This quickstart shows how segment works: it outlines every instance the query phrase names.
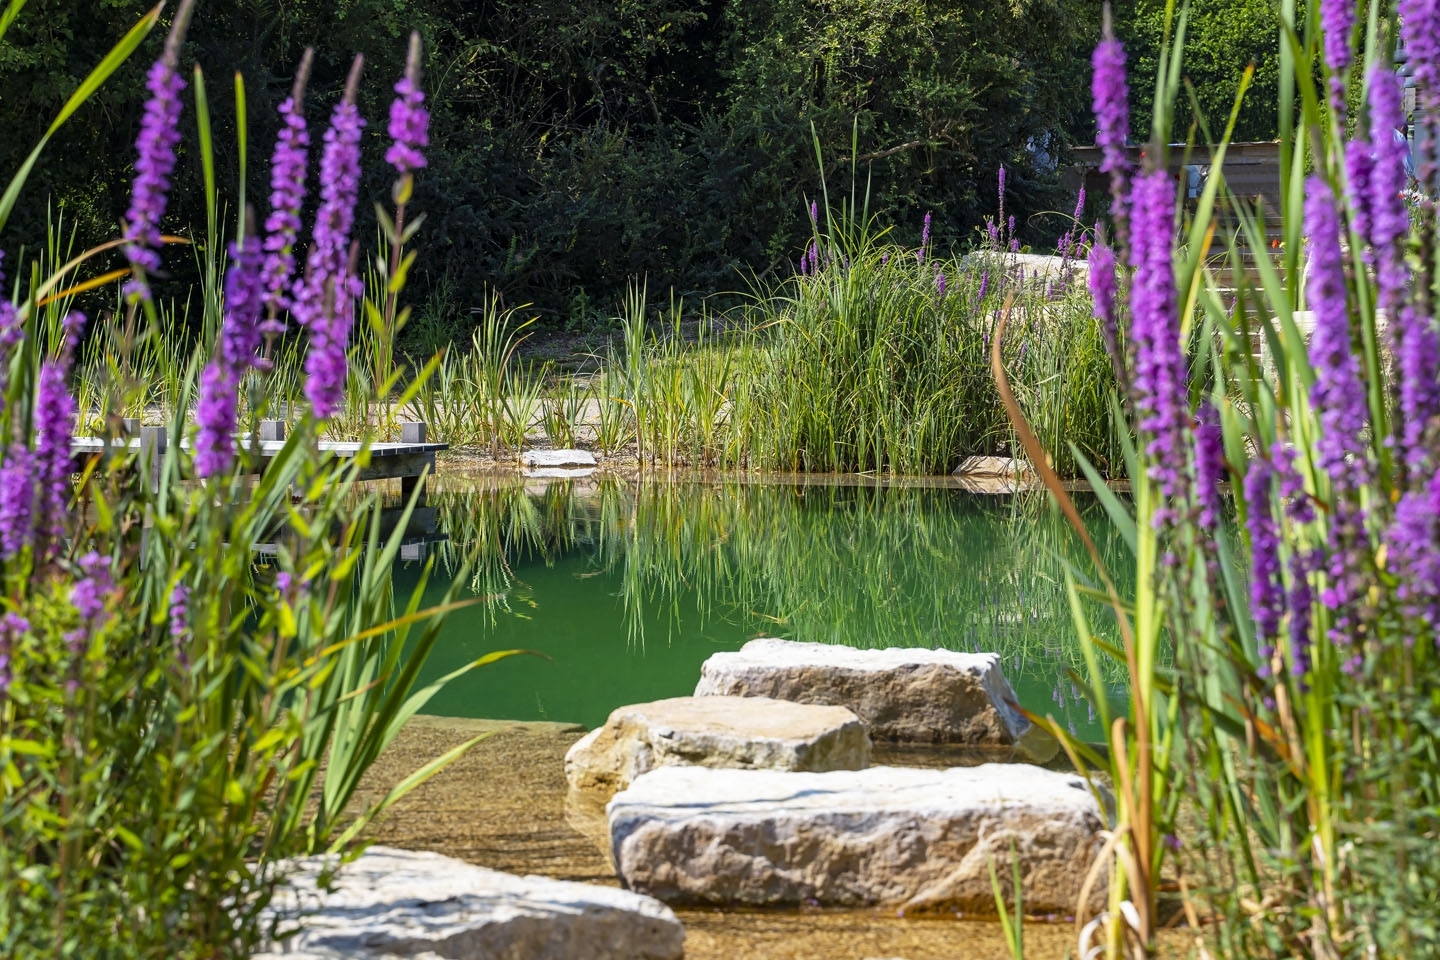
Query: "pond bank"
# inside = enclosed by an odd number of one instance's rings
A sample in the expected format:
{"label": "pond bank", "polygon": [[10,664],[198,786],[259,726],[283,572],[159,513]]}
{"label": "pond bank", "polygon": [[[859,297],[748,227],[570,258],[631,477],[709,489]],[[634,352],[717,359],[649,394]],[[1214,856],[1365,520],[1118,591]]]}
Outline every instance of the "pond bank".
{"label": "pond bank", "polygon": [[[618,886],[601,850],[566,822],[563,755],[585,731],[579,724],[477,720],[422,716],[414,718],[372,768],[361,786],[359,801],[372,800],[429,759],[481,732],[492,733],[458,762],[407,797],[367,836],[381,844],[442,853],[498,870]],[[762,911],[681,908],[675,911],[686,927],[686,960],[960,960],[1009,960],[999,923],[990,920],[897,918],[892,911],[815,909]],[[1074,924],[1033,922],[1026,926],[1026,955],[1029,960],[1059,960],[1074,949]],[[1181,956],[1185,937],[1174,935],[1166,939],[1170,955]]]}

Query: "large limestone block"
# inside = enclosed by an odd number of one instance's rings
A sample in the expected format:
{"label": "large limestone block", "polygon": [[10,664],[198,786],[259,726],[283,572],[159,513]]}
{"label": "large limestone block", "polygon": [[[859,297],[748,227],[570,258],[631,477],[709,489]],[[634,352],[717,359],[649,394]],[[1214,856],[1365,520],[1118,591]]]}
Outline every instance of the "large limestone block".
{"label": "large limestone block", "polygon": [[839,645],[799,642],[769,638],[749,641],[739,651],[714,654],[705,661],[695,695],[762,696],[804,703],[846,706],[862,719],[875,739],[983,745],[1018,744],[1034,738],[1031,724],[1013,706],[1017,697],[1003,673],[997,653],[970,654],[940,649],[894,648],[863,650]]}
{"label": "large limestone block", "polygon": [[871,745],[864,724],[845,707],[808,705],[761,697],[708,696],[675,698],[617,708],[603,725],[576,743],[565,756],[566,777],[576,790],[608,796],[627,787],[636,777],[658,767],[683,764],[711,767],[815,771],[863,768],[868,765]]}
{"label": "large limestone block", "polygon": [[[672,767],[646,774],[612,800],[607,809],[616,870],[627,888],[675,903],[778,905],[815,901],[838,905],[887,905],[917,911],[995,912],[989,865],[994,857],[1000,877],[1010,877],[1011,842],[1020,858],[1025,911],[1073,913],[1086,874],[1101,847],[1102,812],[1081,778],[1022,764],[988,764],[947,770],[877,767],[855,772],[799,773]],[[1103,888],[1091,899],[1093,908],[1103,904]]]}
{"label": "large limestone block", "polygon": [[439,855],[374,846],[339,871],[336,888],[327,894],[317,890],[317,878],[326,861],[316,856],[291,862],[297,872],[277,895],[268,912],[300,926],[298,935],[270,945],[253,960],[387,960],[404,957],[432,960],[679,960],[683,955],[684,929],[669,908],[650,897],[606,887],[505,874]]}

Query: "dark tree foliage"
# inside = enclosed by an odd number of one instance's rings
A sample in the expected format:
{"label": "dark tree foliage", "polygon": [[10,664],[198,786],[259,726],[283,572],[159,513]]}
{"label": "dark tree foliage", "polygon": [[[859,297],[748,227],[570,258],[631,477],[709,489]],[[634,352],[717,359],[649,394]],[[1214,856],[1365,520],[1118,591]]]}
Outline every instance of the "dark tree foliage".
{"label": "dark tree foliage", "polygon": [[[1088,54],[1098,32],[1098,6],[1089,0],[771,0],[241,0],[223,4],[200,1],[185,60],[204,64],[216,131],[220,183],[233,213],[236,162],[232,76],[244,74],[250,123],[250,200],[262,209],[275,112],[305,45],[317,47],[317,62],[307,101],[313,125],[324,123],[354,51],[366,55],[366,192],[382,198],[390,181],[381,159],[390,86],[401,73],[407,31],[418,28],[426,43],[426,86],[433,111],[430,167],[418,178],[416,208],[427,212],[416,283],[450,306],[454,333],[466,331],[468,311],[492,287],[510,303],[531,302],[552,321],[582,321],[611,308],[630,276],[687,296],[746,288],[747,277],[790,270],[810,231],[804,209],[821,185],[811,130],[819,140],[832,200],[850,193],[853,131],[860,191],[870,184],[870,212],[907,242],[917,241],[922,215],[933,210],[939,241],[966,243],[983,215],[994,213],[996,168],[1009,168],[1008,204],[1029,243],[1051,244],[1058,229],[1035,214],[1069,206],[1054,172],[1072,143],[1089,141]],[[48,208],[62,206],[82,245],[114,236],[124,211],[146,67],[160,45],[158,34],[52,144],[0,241],[7,249],[42,238]],[[146,7],[145,0],[32,0],[0,48],[0,171],[15,169],[75,84]],[[166,230],[203,234],[204,205],[192,110],[186,109],[186,136]],[[183,256],[167,258],[182,273]]]}
{"label": "dark tree foliage", "polygon": [[[1273,0],[1207,0],[1191,4],[1182,72],[1194,93],[1194,99],[1214,138],[1221,136],[1232,109],[1246,65],[1255,64],[1255,73],[1238,116],[1234,139],[1238,141],[1273,140],[1277,135],[1279,58],[1278,3]],[[1124,0],[1115,7],[1117,30],[1128,50],[1132,73],[1132,135],[1138,140],[1149,139],[1153,85],[1161,43],[1165,36],[1165,0]],[[1182,91],[1170,140],[1183,142],[1196,118],[1190,96]],[[1204,141],[1203,128],[1196,126],[1196,141]]]}

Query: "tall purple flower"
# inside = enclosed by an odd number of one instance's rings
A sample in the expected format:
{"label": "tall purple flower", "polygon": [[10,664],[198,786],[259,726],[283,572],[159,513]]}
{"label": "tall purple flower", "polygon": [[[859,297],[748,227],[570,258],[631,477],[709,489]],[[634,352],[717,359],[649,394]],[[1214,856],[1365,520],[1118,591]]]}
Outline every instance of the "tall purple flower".
{"label": "tall purple flower", "polygon": [[1088,277],[1095,317],[1099,322],[1101,330],[1121,391],[1128,391],[1128,378],[1125,368],[1125,356],[1120,344],[1118,326],[1116,258],[1111,247],[1098,240],[1090,250]]}
{"label": "tall purple flower", "polygon": [[1223,510],[1221,490],[1226,474],[1222,431],[1219,414],[1209,400],[1202,400],[1198,406],[1194,443],[1194,453],[1196,480],[1196,497],[1200,508],[1198,516],[1199,523],[1208,531],[1218,530]]}
{"label": "tall purple flower", "polygon": [[922,265],[925,261],[927,254],[927,250],[930,240],[932,215],[928,211],[923,218],[921,242],[916,254],[918,263]]}
{"label": "tall purple flower", "polygon": [[258,353],[263,337],[261,325],[264,297],[261,242],[251,230],[242,243],[232,243],[230,249],[231,265],[226,275],[224,312],[216,353],[203,371],[196,415],[198,429],[195,444],[195,468],[197,476],[204,478],[226,473],[234,463],[235,447],[233,434],[237,417],[237,391],[247,371],[262,364]]}
{"label": "tall purple flower", "polygon": [[11,560],[33,542],[34,532],[35,486],[31,451],[19,442],[11,445],[0,468],[0,558]]}
{"label": "tall purple flower", "polygon": [[150,293],[144,274],[158,270],[161,262],[159,252],[162,243],[159,225],[166,209],[171,176],[176,162],[175,149],[181,140],[178,125],[182,106],[180,97],[185,85],[178,72],[179,52],[193,7],[193,0],[182,0],[178,8],[162,55],[149,70],[146,83],[150,96],[144,107],[137,144],[136,176],[133,182],[130,206],[124,222],[125,255],[137,272],[127,287],[128,292],[149,300]]}
{"label": "tall purple flower", "polygon": [[317,417],[326,418],[333,414],[341,399],[347,368],[347,347],[353,316],[354,301],[364,289],[350,265],[349,245],[360,181],[360,136],[365,123],[354,103],[362,59],[357,55],[342,102],[334,110],[324,140],[320,175],[321,195],[304,279],[298,284],[292,309],[300,323],[309,330],[310,340],[305,363],[305,392]]}
{"label": "tall purple flower", "polygon": [[237,394],[239,383],[233,372],[213,359],[204,369],[201,376],[200,393],[195,416],[197,424],[194,460],[195,474],[202,479],[227,473],[235,462],[235,443],[233,435],[238,415]]}
{"label": "tall purple flower", "polygon": [[1058,248],[1063,258],[1068,258],[1074,255],[1077,246],[1083,234],[1081,219],[1083,215],[1086,198],[1086,192],[1083,185],[1078,192],[1076,206],[1072,219],[1072,223],[1058,243]]}
{"label": "tall purple flower", "polygon": [[289,306],[288,290],[295,267],[294,249],[302,225],[301,210],[306,192],[305,183],[310,139],[303,107],[304,92],[313,59],[313,50],[307,48],[297,72],[291,96],[279,106],[282,125],[272,156],[270,184],[270,209],[265,222],[265,261],[263,270],[266,307],[277,314]]}
{"label": "tall purple flower", "polygon": [[944,273],[937,269],[935,275],[936,286],[938,295],[942,298],[945,296],[947,288],[947,279]]}
{"label": "tall purple flower", "polygon": [[1370,465],[1364,434],[1368,418],[1367,392],[1361,380],[1359,364],[1352,347],[1349,310],[1337,212],[1329,185],[1321,178],[1313,175],[1306,182],[1305,219],[1310,262],[1306,295],[1315,320],[1309,349],[1316,376],[1310,399],[1318,414],[1323,429],[1317,444],[1319,466],[1329,475],[1337,491],[1355,491],[1370,478]]}
{"label": "tall purple flower", "polygon": [[1281,567],[1279,531],[1272,508],[1271,493],[1273,470],[1271,464],[1261,456],[1251,461],[1243,483],[1246,506],[1246,527],[1250,542],[1250,586],[1251,612],[1255,623],[1260,664],[1257,671],[1263,678],[1271,674],[1271,661],[1285,608],[1285,601]]}
{"label": "tall purple flower", "polygon": [[[92,550],[79,559],[80,575],[73,583],[70,593],[70,601],[79,615],[79,623],[76,628],[65,633],[65,639],[72,657],[82,657],[90,646],[93,634],[103,629],[109,619],[107,612],[108,604],[116,589],[111,559]],[[73,693],[78,685],[77,674],[72,672],[66,691]]]}
{"label": "tall purple flower", "polygon": [[1279,486],[1279,494],[1285,506],[1285,514],[1290,523],[1301,524],[1312,522],[1315,518],[1313,505],[1305,488],[1303,478],[1295,467],[1296,453],[1293,448],[1277,440],[1272,446],[1270,452]]}
{"label": "tall purple flower", "polygon": [[185,641],[190,632],[190,623],[189,602],[191,594],[190,587],[178,582],[171,592],[168,614],[168,631],[175,649],[177,659],[182,667],[188,666],[188,653],[185,648]]}
{"label": "tall purple flower", "polygon": [[1101,148],[1100,171],[1111,174],[1112,192],[1118,202],[1123,199],[1129,167],[1126,145],[1129,133],[1128,88],[1126,73],[1126,55],[1122,44],[1114,37],[1108,1],[1104,8],[1104,37],[1094,50],[1092,57],[1092,103],[1097,125],[1096,144]]}
{"label": "tall purple flower", "polygon": [[818,201],[813,199],[809,207],[809,215],[812,223],[812,227],[818,228]]}
{"label": "tall purple flower", "polygon": [[36,490],[35,531],[46,557],[54,556],[64,536],[64,521],[68,513],[72,467],[70,445],[76,417],[76,403],[69,391],[68,383],[73,345],[85,320],[82,314],[72,312],[65,321],[68,334],[62,356],[42,364],[37,384],[34,423],[35,444],[32,465]]}
{"label": "tall purple flower", "polygon": [[429,145],[428,132],[429,114],[423,107],[424,95],[420,87],[420,41],[418,33],[412,33],[406,72],[394,89],[397,95],[391,106],[388,131],[393,143],[384,158],[403,176],[427,165],[422,150]]}
{"label": "tall purple flower", "polygon": [[1432,320],[1416,307],[1408,306],[1402,309],[1396,329],[1399,344],[1401,449],[1406,467],[1414,474],[1423,471],[1432,461],[1431,441],[1440,411],[1440,340]]}
{"label": "tall purple flower", "polygon": [[[1406,615],[1418,619],[1420,629],[1414,632],[1433,637],[1440,645],[1440,470],[1436,472],[1423,487],[1404,494],[1397,506],[1388,537],[1393,565],[1398,581],[1396,595]],[[1415,634],[1407,631],[1407,639],[1413,643]]]}
{"label": "tall purple flower", "polygon": [[1325,64],[1330,74],[1329,83],[1332,105],[1337,112],[1343,113],[1345,106],[1345,90],[1344,73],[1350,62],[1351,50],[1351,41],[1355,20],[1355,5],[1353,0],[1321,0],[1320,5],[1321,26]]}
{"label": "tall purple flower", "polygon": [[[1001,221],[1005,221],[1005,202],[1006,182],[1007,176],[1005,167],[1002,163],[999,167],[997,180],[998,212],[997,219]],[[1011,228],[1013,233],[1013,218]]]}
{"label": "tall purple flower", "polygon": [[1355,222],[1356,231],[1366,243],[1363,254],[1367,262],[1373,262],[1373,241],[1371,211],[1371,184],[1374,161],[1370,142],[1362,138],[1346,142],[1344,159],[1347,185],[1347,200]]}
{"label": "tall purple flower", "polygon": [[1134,275],[1131,293],[1131,338],[1134,345],[1134,379],[1132,385],[1140,418],[1139,427],[1150,463],[1149,476],[1158,482],[1165,504],[1154,514],[1157,526],[1177,519],[1177,506],[1185,499],[1189,438],[1188,368],[1180,340],[1180,329],[1171,254],[1175,186],[1164,169],[1137,176],[1133,186],[1131,252]]}
{"label": "tall purple flower", "polygon": [[1289,628],[1292,676],[1303,678],[1311,669],[1311,631],[1314,597],[1309,577],[1314,562],[1303,554],[1297,552],[1290,557],[1291,584],[1287,597],[1290,621]]}

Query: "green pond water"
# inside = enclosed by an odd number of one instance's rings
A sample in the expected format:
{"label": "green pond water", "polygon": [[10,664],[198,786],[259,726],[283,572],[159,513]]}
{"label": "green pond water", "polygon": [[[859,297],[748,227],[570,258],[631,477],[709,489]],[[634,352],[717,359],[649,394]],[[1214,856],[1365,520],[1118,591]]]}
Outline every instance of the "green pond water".
{"label": "green pond water", "polygon": [[[480,602],[449,615],[424,675],[438,677],[492,650],[523,649],[545,655],[512,657],[478,669],[452,683],[431,701],[425,712],[454,716],[571,721],[594,727],[616,706],[692,693],[704,659],[762,635],[864,647],[915,646],[999,652],[1021,703],[1093,741],[1102,733],[1071,671],[1084,674],[1084,662],[1066,601],[1059,555],[1078,556],[1069,531],[1039,495],[979,495],[948,487],[736,482],[543,481],[442,475],[430,483],[433,529],[449,539],[404,551],[395,573],[397,587],[409,595],[428,556],[435,566],[425,600],[436,603],[470,557],[460,595]],[[1103,551],[1118,559],[1123,545],[1098,510],[1086,513]],[[1118,668],[1106,684],[1112,701],[1125,695]],[[1091,625],[1104,632],[1102,611]]]}

